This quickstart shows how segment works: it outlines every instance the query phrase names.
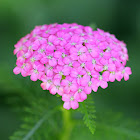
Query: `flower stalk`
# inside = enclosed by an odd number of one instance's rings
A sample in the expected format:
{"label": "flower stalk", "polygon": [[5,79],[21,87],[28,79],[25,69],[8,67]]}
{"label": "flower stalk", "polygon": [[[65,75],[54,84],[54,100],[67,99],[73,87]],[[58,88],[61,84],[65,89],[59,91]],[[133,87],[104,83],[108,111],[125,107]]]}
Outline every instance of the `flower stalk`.
{"label": "flower stalk", "polygon": [[62,108],[62,112],[63,122],[63,132],[60,138],[60,140],[70,140],[70,136],[73,128],[74,126],[74,124],[71,118],[71,111],[67,110],[66,109]]}

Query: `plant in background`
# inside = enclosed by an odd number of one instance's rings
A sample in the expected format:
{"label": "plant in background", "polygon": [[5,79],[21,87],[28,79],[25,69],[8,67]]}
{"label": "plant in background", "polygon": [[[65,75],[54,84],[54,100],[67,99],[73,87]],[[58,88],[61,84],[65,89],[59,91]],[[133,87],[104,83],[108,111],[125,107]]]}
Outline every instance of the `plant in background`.
{"label": "plant in background", "polygon": [[[95,120],[94,122],[95,114],[94,116],[95,111],[93,103],[93,100],[84,102],[92,91],[97,92],[99,86],[104,89],[108,87],[108,82],[113,82],[116,80],[120,81],[124,77],[124,81],[128,80],[131,73],[130,67],[126,67],[126,63],[128,59],[127,49],[125,43],[119,40],[113,35],[98,28],[97,31],[93,31],[91,27],[79,25],[75,23],[71,24],[55,24],[36,26],[34,30],[29,34],[19,40],[15,47],[14,53],[17,57],[16,66],[13,71],[16,74],[22,73],[20,74],[24,77],[29,76],[32,81],[40,80],[42,89],[47,90],[53,95],[58,94],[58,96],[62,96],[62,101],[64,101],[63,107],[68,110],[71,108],[76,109],[79,107],[79,109],[84,115],[84,120],[86,125],[87,125],[93,134],[95,130]],[[73,126],[73,123],[70,124],[69,112],[63,109],[56,106],[51,109],[52,110],[63,110],[63,119],[66,124],[63,129],[66,131],[63,136],[60,136],[62,140],[67,138]],[[40,127],[41,123],[45,122],[46,115],[38,122],[41,122],[34,127],[37,129],[31,129],[26,125],[25,129],[30,130],[28,135],[25,131],[22,134],[22,136],[27,135],[22,139],[26,140],[30,138],[36,130]],[[41,107],[41,103],[48,102],[47,106],[51,106],[51,102],[45,99],[37,105],[40,105],[39,109],[48,111],[44,104]],[[40,115],[37,115],[37,120],[39,120],[39,116],[43,116],[40,111]],[[83,101],[80,108],[78,103]],[[30,122],[31,120],[25,121]],[[50,112],[51,115],[53,111]],[[13,140],[16,138],[14,136]]]}

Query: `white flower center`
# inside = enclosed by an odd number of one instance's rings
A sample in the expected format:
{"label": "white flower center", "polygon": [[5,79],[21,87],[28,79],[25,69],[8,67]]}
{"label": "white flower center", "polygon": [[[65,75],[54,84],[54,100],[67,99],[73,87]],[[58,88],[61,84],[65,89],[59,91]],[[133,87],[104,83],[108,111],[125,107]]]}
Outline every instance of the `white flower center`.
{"label": "white flower center", "polygon": [[92,59],[92,64],[96,64],[96,60],[94,59]]}
{"label": "white flower center", "polygon": [[88,43],[88,42],[87,38],[85,41],[84,39],[84,43]]}
{"label": "white flower center", "polygon": [[75,42],[71,43],[71,45],[76,45],[78,43],[73,43]]}
{"label": "white flower center", "polygon": [[46,34],[50,32],[50,30],[48,30],[45,32]]}
{"label": "white flower center", "polygon": [[19,49],[20,50],[24,49],[23,48],[22,45]]}
{"label": "white flower center", "polygon": [[29,60],[32,62],[35,62],[35,57],[33,57]]}
{"label": "white flower center", "polygon": [[73,101],[74,99],[73,95],[72,97],[71,95],[70,100]]}
{"label": "white flower center", "polygon": [[104,54],[102,53],[100,53],[100,55],[102,58]]}
{"label": "white flower center", "polygon": [[46,57],[49,59],[52,59],[54,57],[50,55]]}
{"label": "white flower center", "polygon": [[102,80],[103,79],[102,75],[99,75],[99,80]]}
{"label": "white flower center", "polygon": [[29,39],[24,39],[23,42],[24,43]]}
{"label": "white flower center", "polygon": [[78,93],[82,92],[83,89],[80,89],[79,87],[78,92]]}
{"label": "white flower center", "polygon": [[42,40],[42,37],[37,38],[40,40]]}
{"label": "white flower center", "polygon": [[39,52],[43,53],[45,50],[44,49],[40,49]]}
{"label": "white flower center", "polygon": [[92,82],[93,81],[89,81],[88,84],[88,86],[91,86]]}
{"label": "white flower center", "polygon": [[107,50],[110,51],[112,49],[109,47],[107,47]]}
{"label": "white flower center", "polygon": [[28,48],[30,51],[32,48],[31,44]]}
{"label": "white flower center", "polygon": [[59,75],[61,75],[62,77],[63,73],[62,70],[61,72],[60,70]]}
{"label": "white flower center", "polygon": [[125,55],[123,54],[122,53],[122,58],[125,59]]}
{"label": "white flower center", "polygon": [[69,66],[72,67],[72,63],[69,63]]}
{"label": "white flower center", "polygon": [[81,75],[79,75],[76,77],[80,78],[83,76]]}
{"label": "white flower center", "polygon": [[60,86],[61,85],[57,85],[56,87],[59,91]]}
{"label": "white flower center", "polygon": [[72,82],[69,82],[68,85],[71,86],[72,84]]}
{"label": "white flower center", "polygon": [[83,36],[86,34],[82,33],[79,35]]}
{"label": "white flower center", "polygon": [[61,57],[62,55],[62,58],[66,57],[66,54],[62,53]]}
{"label": "white flower center", "polygon": [[25,56],[25,54],[23,54],[22,57],[26,59]]}
{"label": "white flower center", "polygon": [[51,42],[46,43],[51,46],[52,45],[54,44]]}
{"label": "white flower center", "polygon": [[92,72],[87,72],[87,76],[88,74],[90,77],[91,73]]}
{"label": "white flower center", "polygon": [[85,67],[85,63],[82,63],[81,66],[83,69]]}
{"label": "white flower center", "polygon": [[83,54],[82,53],[82,52],[78,51],[78,56]]}
{"label": "white flower center", "polygon": [[49,80],[46,81],[49,83],[53,82],[49,79]]}
{"label": "white flower center", "polygon": [[52,67],[50,67],[47,69],[51,70],[54,68]]}
{"label": "white flower center", "polygon": [[125,73],[125,69],[123,69],[122,72],[123,75]]}
{"label": "white flower center", "polygon": [[63,41],[63,38],[57,38],[62,41]]}
{"label": "white flower center", "polygon": [[114,75],[115,75],[115,71],[110,72]]}
{"label": "white flower center", "polygon": [[25,63],[24,63],[21,68],[23,68],[27,65]]}
{"label": "white flower center", "polygon": [[33,34],[33,37],[36,37],[36,34]]}
{"label": "white flower center", "polygon": [[112,57],[112,60],[115,61],[116,61],[116,58]]}
{"label": "white flower center", "polygon": [[90,49],[89,47],[88,52],[91,53],[92,51],[91,47]]}
{"label": "white flower center", "polygon": [[103,69],[106,70],[108,70],[108,66],[106,65],[104,65]]}
{"label": "white flower center", "polygon": [[38,74],[39,73],[37,69],[34,69],[34,73]]}

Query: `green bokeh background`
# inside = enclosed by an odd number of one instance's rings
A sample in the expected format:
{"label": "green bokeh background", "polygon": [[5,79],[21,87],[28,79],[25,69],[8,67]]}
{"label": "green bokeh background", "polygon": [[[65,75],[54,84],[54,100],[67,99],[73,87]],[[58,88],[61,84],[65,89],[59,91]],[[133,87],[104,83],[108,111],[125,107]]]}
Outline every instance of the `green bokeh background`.
{"label": "green bokeh background", "polygon": [[[15,65],[16,58],[13,54],[14,45],[20,38],[24,36],[32,30],[36,25],[49,24],[57,22],[58,23],[71,23],[75,22],[79,24],[85,25],[89,25],[94,22],[97,26],[97,27],[116,35],[119,40],[123,40],[127,45],[128,50],[129,54],[129,62],[126,64],[131,67],[133,73],[130,77],[130,80],[126,82],[123,80],[120,82],[110,83],[108,88],[104,90],[100,89],[94,96],[97,111],[101,111],[105,108],[108,108],[114,111],[121,112],[127,116],[131,118],[138,119],[140,118],[140,78],[140,33],[140,1],[136,0],[130,1],[132,0],[0,0],[0,70],[5,64],[11,73]],[[4,87],[0,85],[0,140],[7,140],[10,135],[14,132],[20,123],[19,117],[11,109],[9,105],[6,101],[7,96],[9,96],[10,91],[5,89]],[[6,77],[7,82],[10,77]],[[6,76],[6,72],[2,74]]]}

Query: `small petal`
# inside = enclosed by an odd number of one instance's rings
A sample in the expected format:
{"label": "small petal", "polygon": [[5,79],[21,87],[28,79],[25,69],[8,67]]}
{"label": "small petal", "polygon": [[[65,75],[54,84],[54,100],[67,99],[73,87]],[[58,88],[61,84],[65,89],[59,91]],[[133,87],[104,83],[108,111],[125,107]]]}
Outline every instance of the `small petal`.
{"label": "small petal", "polygon": [[92,91],[91,87],[86,86],[84,90],[86,94],[90,94]]}
{"label": "small petal", "polygon": [[45,83],[41,83],[41,88],[44,90],[48,89],[46,87],[46,83],[44,82]]}
{"label": "small petal", "polygon": [[82,61],[86,61],[87,59],[87,58],[86,54],[82,54],[81,56],[80,54],[80,60]]}
{"label": "small petal", "polygon": [[81,100],[84,101],[86,98],[87,100],[87,94],[84,93],[86,92],[81,92],[80,95]]}
{"label": "small petal", "polygon": [[125,81],[129,80],[129,75],[126,73],[124,73],[124,79]]}
{"label": "small petal", "polygon": [[50,90],[50,93],[54,95],[56,94],[57,90],[55,86],[52,86]]}
{"label": "small petal", "polygon": [[13,70],[14,74],[19,74],[21,72],[21,68],[19,67],[15,67]]}
{"label": "small petal", "polygon": [[70,102],[71,106],[72,109],[77,109],[79,106],[78,102],[76,101],[72,101]]}
{"label": "small petal", "polygon": [[30,77],[31,80],[33,81],[37,81],[38,77],[38,74],[37,74],[33,72]]}
{"label": "small petal", "polygon": [[110,82],[114,82],[115,80],[115,74],[112,74],[112,72],[109,76],[109,80]]}
{"label": "small petal", "polygon": [[76,84],[72,84],[70,87],[70,89],[72,92],[76,92],[78,88]]}
{"label": "small petal", "polygon": [[130,75],[132,74],[131,68],[130,67],[126,67],[125,70],[126,73]]}
{"label": "small petal", "polygon": [[64,102],[63,107],[68,110],[72,107],[71,106],[70,102]]}
{"label": "small petal", "polygon": [[57,62],[55,58],[51,58],[53,59],[49,60],[49,65],[52,66],[56,66],[57,64]]}
{"label": "small petal", "polygon": [[64,101],[69,102],[70,100],[70,96],[67,94],[63,94],[62,97],[62,101]]}
{"label": "small petal", "polygon": [[100,86],[104,89],[108,87],[108,83],[105,81],[100,81]]}

